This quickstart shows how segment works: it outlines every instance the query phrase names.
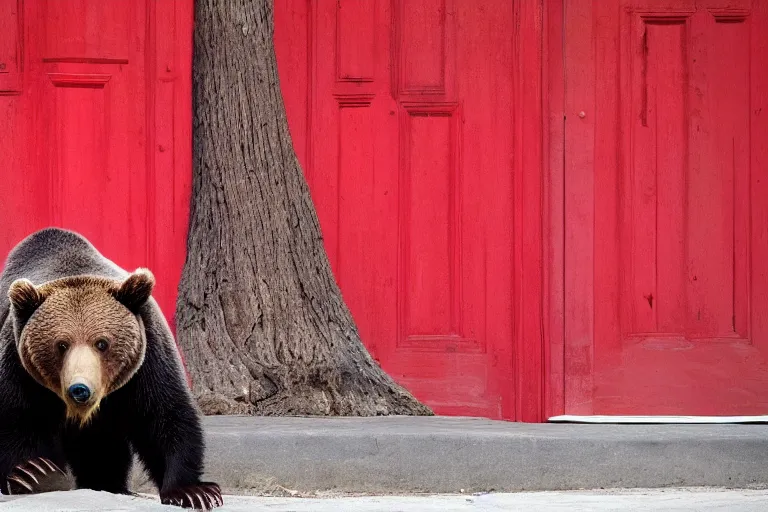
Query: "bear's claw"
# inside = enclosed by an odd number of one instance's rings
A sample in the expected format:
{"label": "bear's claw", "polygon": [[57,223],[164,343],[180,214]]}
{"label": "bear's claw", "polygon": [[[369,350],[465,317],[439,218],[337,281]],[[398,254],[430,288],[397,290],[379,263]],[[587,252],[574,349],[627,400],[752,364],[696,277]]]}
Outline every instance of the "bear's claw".
{"label": "bear's claw", "polygon": [[43,457],[39,457],[36,459],[32,459],[16,466],[11,472],[6,480],[6,489],[9,495],[20,494],[34,493],[38,491],[40,487],[40,481],[38,477],[44,477],[56,473],[65,474],[57,465],[48,459]]}
{"label": "bear's claw", "polygon": [[175,505],[184,508],[191,508],[199,510],[209,510],[223,505],[223,499],[219,485],[214,483],[199,483],[201,484],[174,489],[169,492],[161,494],[161,503],[171,505]]}

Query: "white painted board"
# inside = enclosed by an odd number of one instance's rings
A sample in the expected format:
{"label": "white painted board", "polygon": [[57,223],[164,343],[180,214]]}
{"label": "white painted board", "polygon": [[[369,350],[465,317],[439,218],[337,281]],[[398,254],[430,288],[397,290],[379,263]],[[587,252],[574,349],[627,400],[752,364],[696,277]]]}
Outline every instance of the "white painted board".
{"label": "white painted board", "polygon": [[602,424],[737,424],[760,423],[768,423],[768,415],[756,416],[644,416],[640,415],[636,416],[590,415],[561,415],[548,418],[548,422],[559,423],[579,423]]}

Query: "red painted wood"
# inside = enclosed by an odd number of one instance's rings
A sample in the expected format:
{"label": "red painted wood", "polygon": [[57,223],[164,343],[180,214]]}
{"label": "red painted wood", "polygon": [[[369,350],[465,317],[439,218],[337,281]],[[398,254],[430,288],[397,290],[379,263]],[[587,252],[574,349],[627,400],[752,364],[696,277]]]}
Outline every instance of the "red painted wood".
{"label": "red painted wood", "polygon": [[514,356],[517,378],[517,418],[522,421],[535,422],[545,418],[545,395],[543,311],[544,306],[542,288],[543,244],[542,240],[544,211],[542,203],[543,181],[542,177],[543,161],[543,92],[541,79],[543,64],[542,44],[543,22],[541,2],[519,2],[516,14],[519,20],[514,33],[514,49],[517,53],[518,66],[514,67],[516,92],[515,101],[517,108],[513,113],[515,132],[515,195],[515,267],[516,350]]}
{"label": "red painted wood", "polygon": [[[593,373],[594,265],[594,147],[595,78],[594,67],[593,20],[588,2],[570,0],[565,2],[564,36],[567,43],[564,49],[564,78],[566,86],[564,93],[566,121],[564,146],[565,152],[563,178],[565,191],[563,208],[565,221],[564,240],[564,339],[564,361],[565,411],[571,414],[592,414],[591,402]],[[577,115],[582,111],[591,115],[581,118]]]}
{"label": "red painted wood", "polygon": [[542,127],[543,143],[543,154],[547,159],[542,171],[543,193],[543,232],[542,237],[543,249],[542,284],[543,300],[542,323],[544,327],[544,357],[545,405],[544,418],[564,414],[565,409],[564,314],[564,175],[564,121],[565,93],[563,51],[563,1],[546,2],[544,12],[544,26],[542,71],[543,107],[548,116]]}
{"label": "red painted wood", "polygon": [[565,412],[587,414],[763,414],[768,406],[768,331],[765,324],[768,283],[758,264],[768,252],[765,161],[768,132],[762,109],[767,106],[768,6],[759,1],[627,0],[615,3],[568,0],[565,9],[565,310]]}
{"label": "red painted wood", "polygon": [[155,297],[170,321],[175,311],[176,289],[185,255],[186,232],[191,175],[191,56],[192,0],[106,3],[95,1],[76,2],[0,0],[0,19],[4,28],[0,33],[0,150],[3,157],[3,184],[0,199],[7,222],[0,223],[0,254],[3,259],[12,246],[33,231],[51,225],[77,230],[89,238],[108,257],[123,267],[149,266],[158,278]]}
{"label": "red painted wood", "polygon": [[[371,0],[332,2],[292,0],[276,4],[276,49],[294,144],[308,177],[333,267],[368,347],[386,369],[439,412],[539,422],[544,411],[545,363],[542,323],[542,163],[541,2]],[[0,253],[5,254],[22,236],[49,224],[83,231],[112,259],[128,268],[147,264],[160,278],[156,296],[170,320],[184,257],[191,168],[190,70],[192,11],[190,0],[108,4],[0,0],[0,15],[9,29],[0,34],[0,123],[0,146],[6,166],[0,200],[15,220],[0,227]]]}
{"label": "red painted wood", "polygon": [[543,27],[540,2],[429,0],[365,0],[330,2],[289,0],[275,3],[276,51],[290,128],[312,192],[332,266],[367,347],[387,371],[438,412],[540,422],[543,413],[542,240],[541,40]]}

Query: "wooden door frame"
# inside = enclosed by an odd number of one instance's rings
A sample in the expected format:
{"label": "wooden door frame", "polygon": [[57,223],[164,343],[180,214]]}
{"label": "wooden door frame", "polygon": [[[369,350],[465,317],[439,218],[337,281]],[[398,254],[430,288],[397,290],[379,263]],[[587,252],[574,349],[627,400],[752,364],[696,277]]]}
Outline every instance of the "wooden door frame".
{"label": "wooden door frame", "polygon": [[550,176],[550,148],[552,141],[547,128],[551,123],[544,114],[551,111],[552,93],[548,85],[551,73],[551,50],[549,42],[552,21],[549,11],[559,1],[531,0],[518,0],[515,12],[518,29],[514,35],[514,46],[517,58],[513,72],[515,140],[513,169],[515,210],[514,217],[514,305],[515,309],[514,330],[515,420],[525,422],[544,422],[557,408],[557,396],[563,385],[553,387],[553,376],[557,377],[557,368],[553,366],[551,318],[557,318],[556,312],[552,310],[552,290],[556,289],[550,272],[554,233],[549,225],[554,206],[548,198],[552,190],[553,182]]}
{"label": "wooden door frame", "polygon": [[[574,325],[574,312],[566,309],[566,292],[574,287],[573,275],[566,275],[566,247],[572,248],[575,242],[587,258],[591,258],[592,240],[566,240],[566,217],[574,215],[573,198],[566,202],[566,167],[569,181],[579,178],[587,184],[583,188],[591,191],[590,169],[582,166],[580,175],[571,161],[566,162],[566,115],[577,117],[586,107],[581,97],[574,97],[574,86],[566,94],[566,70],[565,49],[569,34],[575,30],[588,28],[565,23],[566,0],[545,0],[543,44],[545,49],[542,65],[543,75],[543,96],[542,109],[549,116],[543,122],[543,154],[546,159],[542,165],[543,238],[542,287],[544,295],[542,322],[544,329],[543,343],[545,356],[543,372],[545,383],[543,421],[552,416],[568,413],[592,414],[592,360],[593,356],[592,321],[593,303],[590,297],[582,297],[583,311],[578,324]],[[576,71],[582,80],[595,76],[584,69]],[[593,222],[589,211],[582,222]],[[575,328],[581,343],[573,343]],[[591,270],[582,280],[593,279]],[[573,110],[576,104],[583,105],[577,110]],[[583,120],[592,119],[585,113]],[[566,336],[566,318],[569,330]]]}

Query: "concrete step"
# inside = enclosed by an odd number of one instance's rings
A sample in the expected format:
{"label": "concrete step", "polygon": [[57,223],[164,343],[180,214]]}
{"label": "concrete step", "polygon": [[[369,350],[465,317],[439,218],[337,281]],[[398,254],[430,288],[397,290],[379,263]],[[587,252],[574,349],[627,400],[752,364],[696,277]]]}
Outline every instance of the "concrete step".
{"label": "concrete step", "polygon": [[206,478],[220,483],[227,492],[310,494],[324,491],[382,494],[547,490],[705,486],[740,488],[768,488],[768,425],[636,425],[526,424],[457,417],[299,418],[235,417],[205,417],[207,439]]}

